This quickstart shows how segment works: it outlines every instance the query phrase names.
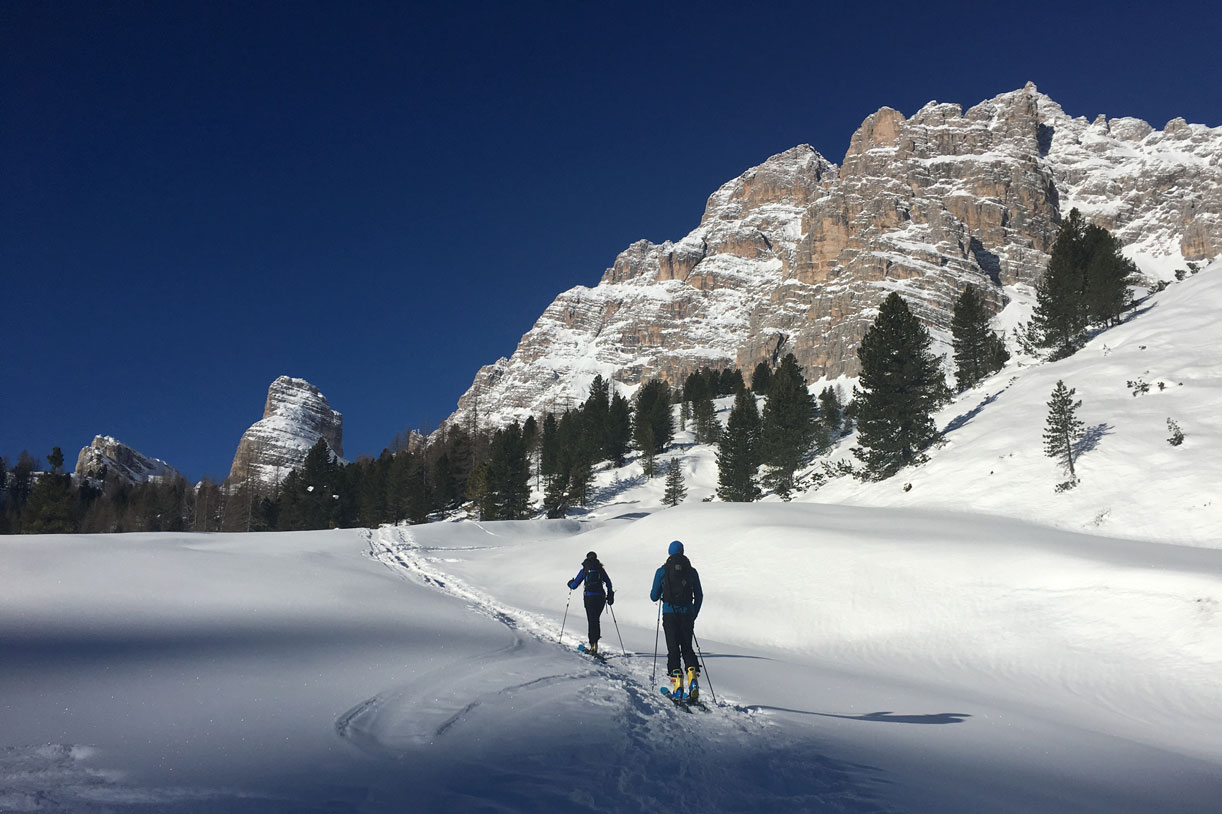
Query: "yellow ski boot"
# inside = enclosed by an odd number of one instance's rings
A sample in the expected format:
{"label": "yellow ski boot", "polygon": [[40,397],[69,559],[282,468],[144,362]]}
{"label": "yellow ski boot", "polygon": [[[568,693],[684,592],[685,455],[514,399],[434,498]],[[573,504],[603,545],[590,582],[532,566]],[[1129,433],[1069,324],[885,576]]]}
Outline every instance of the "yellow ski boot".
{"label": "yellow ski boot", "polygon": [[688,684],[687,697],[690,701],[695,702],[699,700],[698,675],[697,667],[689,667],[687,673],[687,682]]}
{"label": "yellow ski boot", "polygon": [[681,670],[676,670],[671,673],[671,695],[672,699],[682,699],[683,695],[683,676]]}

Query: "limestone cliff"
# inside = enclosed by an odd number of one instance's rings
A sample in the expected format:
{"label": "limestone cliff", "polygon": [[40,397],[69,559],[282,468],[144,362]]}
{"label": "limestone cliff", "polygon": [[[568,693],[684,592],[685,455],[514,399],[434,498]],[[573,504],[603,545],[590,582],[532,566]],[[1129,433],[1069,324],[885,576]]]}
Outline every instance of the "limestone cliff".
{"label": "limestone cliff", "polygon": [[676,380],[702,365],[737,365],[749,373],[756,363],[793,351],[811,381],[857,373],[856,347],[887,293],[898,290],[930,329],[940,350],[947,349],[952,304],[967,284],[978,285],[994,312],[1015,296],[1027,296],[1043,270],[1061,218],[1072,206],[1118,235],[1142,270],[1152,277],[1166,277],[1187,261],[1222,255],[1222,130],[1173,120],[1161,131],[1138,119],[1073,118],[1030,84],[963,110],[959,105],[931,102],[909,117],[886,106],[867,118],[853,135],[839,168],[806,144],[772,157],[712,193],[698,227],[676,243],[639,241],[624,249],[594,288],[578,286],[560,294],[522,339],[512,356],[482,368],[450,421],[465,420],[475,408],[482,422],[493,426],[581,401],[599,373],[627,390],[648,376]]}
{"label": "limestone cliff", "polygon": [[127,483],[135,484],[161,479],[171,480],[180,476],[176,469],[164,461],[142,454],[112,437],[97,435],[89,446],[83,447],[78,455],[75,472],[78,477],[97,479],[116,477]]}
{"label": "limestone cliff", "polygon": [[321,438],[325,439],[333,455],[342,459],[342,415],[331,408],[324,395],[306,380],[281,376],[274,381],[269,388],[262,417],[244,433],[239,443],[227,482],[231,484],[242,484],[249,477],[265,486],[274,485],[302,463],[310,448]]}

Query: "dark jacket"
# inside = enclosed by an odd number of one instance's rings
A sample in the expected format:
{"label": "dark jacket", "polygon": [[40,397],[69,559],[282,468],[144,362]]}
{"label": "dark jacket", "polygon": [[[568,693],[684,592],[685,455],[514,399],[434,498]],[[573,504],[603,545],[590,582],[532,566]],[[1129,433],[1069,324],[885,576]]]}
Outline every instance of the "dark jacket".
{"label": "dark jacket", "polygon": [[[598,570],[599,578],[594,585],[587,585],[584,596],[605,596],[608,592],[612,592],[612,583],[605,571],[600,561],[586,559],[577,574],[567,585],[572,590],[580,586],[585,579],[586,571],[592,568]],[[606,590],[602,589],[605,582]]]}
{"label": "dark jacket", "polygon": [[[698,572],[690,566],[690,562],[681,553],[668,558],[667,563],[679,556],[688,568],[694,593],[693,605],[687,606],[673,606],[667,602],[662,602],[662,613],[689,614],[694,618],[699,614],[703,599],[703,594]],[[662,598],[666,565],[665,564],[656,571],[650,595],[651,601],[655,602]]]}

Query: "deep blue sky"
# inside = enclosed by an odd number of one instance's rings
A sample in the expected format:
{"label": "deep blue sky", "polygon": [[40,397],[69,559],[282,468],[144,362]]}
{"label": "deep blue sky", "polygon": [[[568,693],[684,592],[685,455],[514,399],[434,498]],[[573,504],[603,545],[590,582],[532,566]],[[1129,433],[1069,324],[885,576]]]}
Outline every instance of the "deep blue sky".
{"label": "deep blue sky", "polygon": [[446,418],[479,366],[509,353],[556,294],[576,284],[593,285],[618,252],[636,239],[678,239],[697,224],[707,197],[719,185],[775,153],[805,141],[839,164],[852,132],[869,113],[886,104],[909,115],[930,99],[970,105],[1033,80],[1073,115],[1134,115],[1160,127],[1171,117],[1222,125],[1217,4],[1094,4],[1073,12],[1036,3],[772,4],[402,3],[22,2],[0,2],[0,298],[5,342],[0,350],[0,452],[12,462],[24,447],[41,458],[58,444],[70,458],[97,433],[109,434],[196,477],[226,474],[241,432],[260,417],[267,386],[281,373],[307,378],[345,415],[345,454],[377,454],[399,430]]}

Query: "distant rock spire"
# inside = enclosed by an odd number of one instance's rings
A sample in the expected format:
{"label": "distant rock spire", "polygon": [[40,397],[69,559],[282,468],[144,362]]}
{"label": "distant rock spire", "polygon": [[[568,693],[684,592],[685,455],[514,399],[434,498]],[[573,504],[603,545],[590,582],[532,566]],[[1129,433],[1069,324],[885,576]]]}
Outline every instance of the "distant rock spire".
{"label": "distant rock spire", "polygon": [[96,435],[89,446],[83,447],[78,455],[75,471],[76,476],[98,479],[108,476],[116,477],[127,483],[141,483],[159,479],[172,479],[180,477],[179,471],[164,461],[144,455],[110,436]]}
{"label": "distant rock spire", "polygon": [[293,469],[302,464],[310,448],[321,438],[325,440],[333,455],[342,459],[342,414],[332,409],[324,395],[314,386],[303,379],[280,376],[269,387],[262,418],[245,431],[239,443],[227,481],[231,485],[244,482],[249,478],[266,486],[275,485]]}

